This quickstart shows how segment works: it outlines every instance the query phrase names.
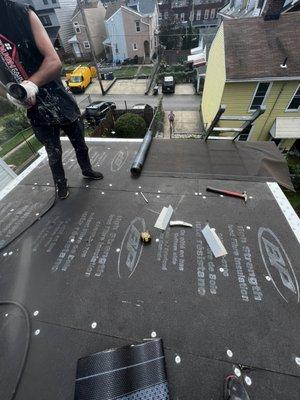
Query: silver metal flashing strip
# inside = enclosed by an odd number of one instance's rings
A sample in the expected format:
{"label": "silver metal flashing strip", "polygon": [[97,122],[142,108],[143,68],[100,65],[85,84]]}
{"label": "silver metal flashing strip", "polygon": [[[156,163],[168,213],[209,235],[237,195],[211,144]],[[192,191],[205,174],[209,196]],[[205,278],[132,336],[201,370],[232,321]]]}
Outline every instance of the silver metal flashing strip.
{"label": "silver metal flashing strip", "polygon": [[295,211],[288,200],[278,184],[275,182],[267,182],[267,184],[286,219],[297,239],[300,245],[300,220]]}
{"label": "silver metal flashing strip", "polygon": [[6,184],[5,188],[0,191],[0,200],[1,200],[12,190],[30,173],[47,157],[47,154],[44,147],[39,150],[39,152],[37,152],[41,155],[27,168],[19,175],[7,185]]}

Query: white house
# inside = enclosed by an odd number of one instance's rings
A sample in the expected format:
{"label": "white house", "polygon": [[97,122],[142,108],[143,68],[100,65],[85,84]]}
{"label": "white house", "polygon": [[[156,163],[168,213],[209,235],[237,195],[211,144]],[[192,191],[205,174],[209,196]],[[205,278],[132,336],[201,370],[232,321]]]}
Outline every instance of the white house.
{"label": "white house", "polygon": [[157,38],[158,28],[158,10],[156,0],[131,0],[127,3],[121,0],[113,3],[109,3],[107,7],[105,19],[105,26],[107,34],[107,38],[103,43],[106,50],[106,55],[109,60],[115,62],[122,62],[126,59],[137,59],[141,62],[149,62],[153,56],[157,51],[158,42]]}

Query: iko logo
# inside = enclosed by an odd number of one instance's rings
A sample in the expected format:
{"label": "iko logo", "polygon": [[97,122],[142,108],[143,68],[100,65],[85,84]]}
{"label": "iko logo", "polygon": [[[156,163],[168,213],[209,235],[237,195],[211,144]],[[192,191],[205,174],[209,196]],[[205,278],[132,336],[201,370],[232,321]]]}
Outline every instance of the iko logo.
{"label": "iko logo", "polygon": [[271,278],[274,285],[281,297],[287,302],[299,302],[299,285],[293,268],[290,260],[285,250],[276,235],[268,228],[260,228],[258,232],[258,239],[260,251],[268,274]]}
{"label": "iko logo", "polygon": [[127,229],[121,245],[121,249],[119,254],[118,263],[118,272],[119,278],[124,278],[122,277],[130,278],[136,270],[142,254],[143,248],[142,244],[140,240],[140,233],[146,230],[146,226],[144,218],[136,217],[131,223]]}
{"label": "iko logo", "polygon": [[112,172],[116,172],[118,171],[122,168],[126,161],[129,155],[128,150],[124,151],[120,150],[115,156],[112,161],[111,164],[111,170]]}

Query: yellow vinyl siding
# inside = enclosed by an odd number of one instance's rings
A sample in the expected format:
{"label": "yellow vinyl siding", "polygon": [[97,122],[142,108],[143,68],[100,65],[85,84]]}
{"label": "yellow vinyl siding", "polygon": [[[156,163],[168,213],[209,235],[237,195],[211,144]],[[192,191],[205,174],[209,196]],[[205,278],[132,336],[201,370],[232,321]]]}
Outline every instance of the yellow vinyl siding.
{"label": "yellow vinyl siding", "polygon": [[[224,115],[233,116],[247,116],[251,114],[248,112],[257,84],[256,82],[244,82],[242,83],[226,83],[223,94],[221,104],[226,105],[226,110]],[[242,123],[241,121],[220,121],[218,126],[225,127],[240,127]]]}
{"label": "yellow vinyl siding", "polygon": [[[286,109],[294,94],[300,81],[282,81],[278,82],[271,82],[272,85],[263,104],[266,106],[266,112],[257,119],[250,133],[249,140],[253,141],[258,140],[270,140],[269,132],[275,121],[276,117],[285,117],[300,116],[300,112],[286,112]],[[224,114],[234,116],[242,115],[246,116],[251,114],[249,110],[257,85],[257,82],[245,82],[237,83],[227,82],[224,89],[222,99],[220,104],[226,105],[226,110]],[[220,121],[218,126],[225,127],[240,127],[243,122],[239,121]],[[290,148],[293,144],[295,140],[286,140],[283,142],[286,149]]]}
{"label": "yellow vinyl siding", "polygon": [[226,78],[225,64],[224,35],[223,25],[222,23],[213,42],[210,50],[203,93],[202,104],[202,114],[205,128],[209,126],[216,114],[220,106]]}
{"label": "yellow vinyl siding", "polygon": [[256,122],[251,132],[251,140],[268,140],[270,130],[275,121],[276,117],[290,117],[299,115],[300,117],[300,112],[286,112],[286,109],[300,81],[284,81],[282,82],[273,82],[273,84],[268,97],[265,103],[266,107],[266,111]]}

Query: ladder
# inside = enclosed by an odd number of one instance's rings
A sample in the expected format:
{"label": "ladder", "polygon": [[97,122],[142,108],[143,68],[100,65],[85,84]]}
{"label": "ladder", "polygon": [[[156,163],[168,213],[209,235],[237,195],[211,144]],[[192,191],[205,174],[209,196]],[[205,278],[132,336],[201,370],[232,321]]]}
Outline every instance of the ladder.
{"label": "ladder", "polygon": [[[230,132],[234,133],[234,137],[228,137],[234,141],[238,139],[241,140],[249,135],[247,133],[252,126],[256,119],[265,112],[266,108],[265,106],[261,106],[249,116],[225,116],[223,115],[226,109],[226,105],[221,105],[218,111],[211,124],[208,128],[205,133],[204,140],[207,141],[207,139],[219,139],[218,136],[211,137],[212,133],[217,133]],[[243,122],[242,126],[238,128],[222,127],[217,127],[218,121],[241,121]]]}

